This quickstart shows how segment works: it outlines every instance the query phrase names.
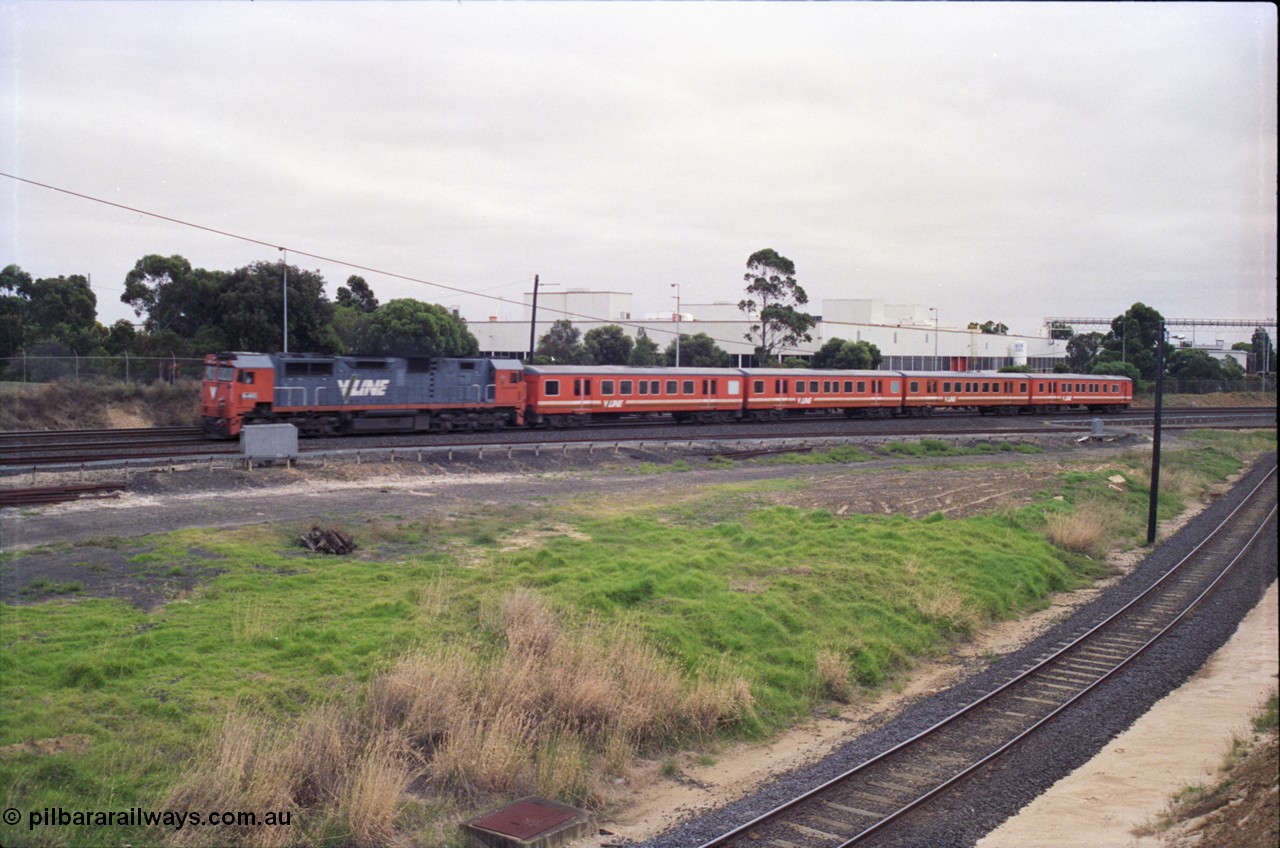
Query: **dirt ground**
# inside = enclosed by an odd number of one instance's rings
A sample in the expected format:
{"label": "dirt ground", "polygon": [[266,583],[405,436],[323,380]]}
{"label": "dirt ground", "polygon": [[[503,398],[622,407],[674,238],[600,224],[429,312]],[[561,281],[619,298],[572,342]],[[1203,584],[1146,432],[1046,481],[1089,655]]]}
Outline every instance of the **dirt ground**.
{"label": "dirt ground", "polygon": [[[918,517],[939,511],[952,518],[1022,502],[1054,473],[1107,467],[1109,448],[1055,450],[1046,454],[873,462],[850,466],[809,466],[706,468],[695,462],[691,473],[636,475],[626,468],[626,458],[597,460],[589,469],[570,459],[545,458],[536,468],[499,462],[447,469],[418,465],[277,469],[212,474],[196,471],[151,474],[135,479],[130,492],[117,500],[10,511],[0,517],[8,550],[72,541],[7,562],[0,571],[0,596],[7,603],[30,603],[44,598],[21,590],[45,577],[45,589],[73,579],[81,581],[80,596],[115,596],[147,609],[217,574],[168,562],[163,570],[148,567],[145,545],[128,537],[185,526],[230,526],[259,522],[311,521],[317,515],[445,514],[492,505],[545,503],[551,497],[652,501],[701,484],[784,478],[795,485],[761,495],[761,500],[846,513],[899,514]],[[983,666],[990,655],[1004,653],[1034,638],[1106,588],[1110,581],[1054,598],[1050,606],[1017,621],[1000,623],[945,659],[923,663],[875,699],[852,703],[835,715],[819,717],[762,745],[736,744],[717,751],[688,751],[678,757],[679,775],[665,778],[662,763],[642,763],[620,791],[617,805],[599,820],[605,833],[574,844],[574,848],[601,848],[651,837],[693,813],[734,800],[780,772],[813,761],[848,740],[880,724],[917,698],[941,690]],[[1159,744],[1147,770],[1185,775],[1188,758],[1196,769],[1215,762],[1219,754],[1189,754],[1186,746]],[[1157,797],[1135,796],[1122,818],[1137,825],[1158,815],[1177,782],[1163,787]],[[1116,794],[1115,778],[1092,762],[1082,769],[1086,793],[1101,798]],[[1234,674],[1275,686],[1274,651],[1267,671],[1255,659],[1221,661]],[[1108,820],[1089,845],[1141,846],[1125,827]],[[1064,828],[1052,812],[1031,838],[1000,845],[1062,845],[1041,838]],[[1232,703],[1233,727],[1244,723],[1258,701],[1251,695]],[[1131,553],[1112,559],[1117,581],[1136,561]],[[1274,647],[1275,586],[1269,596],[1273,632],[1261,638]],[[1194,720],[1202,706],[1180,708]],[[929,472],[903,468],[923,461]],[[646,461],[670,461],[669,457],[632,457]]]}

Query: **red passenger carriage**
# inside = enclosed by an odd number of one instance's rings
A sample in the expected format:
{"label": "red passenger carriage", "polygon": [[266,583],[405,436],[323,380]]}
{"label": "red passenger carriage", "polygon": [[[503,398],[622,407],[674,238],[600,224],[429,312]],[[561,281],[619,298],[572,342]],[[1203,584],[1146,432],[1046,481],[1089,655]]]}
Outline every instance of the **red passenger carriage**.
{"label": "red passenger carriage", "polygon": [[743,403],[743,375],[735,369],[653,368],[614,366],[535,366],[524,366],[527,405],[525,419],[528,424],[546,424],[552,427],[580,426],[593,419],[604,419],[669,413],[675,420],[705,423],[732,420],[740,416]]}

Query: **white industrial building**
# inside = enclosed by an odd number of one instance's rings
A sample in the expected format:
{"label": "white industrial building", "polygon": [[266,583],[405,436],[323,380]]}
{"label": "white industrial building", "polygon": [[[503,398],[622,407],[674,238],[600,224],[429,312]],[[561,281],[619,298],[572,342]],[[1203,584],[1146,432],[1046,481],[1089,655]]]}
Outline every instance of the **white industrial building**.
{"label": "white industrial building", "polygon": [[[1065,355],[1066,341],[1037,336],[983,334],[977,330],[951,328],[935,323],[935,313],[926,305],[888,304],[876,299],[824,299],[815,314],[819,319],[811,342],[783,352],[783,356],[809,357],[831,338],[871,342],[883,353],[883,370],[990,370],[1009,365],[1028,365],[1034,369],[1047,371]],[[568,319],[584,334],[597,327],[617,324],[634,338],[640,327],[664,351],[678,332],[685,335],[707,334],[742,366],[753,365],[754,345],[746,339],[750,325],[735,302],[682,303],[676,312],[633,316],[631,293],[566,289],[543,290],[538,293],[536,328],[533,324],[533,292],[525,293],[522,321],[469,322],[468,327],[478,340],[482,354],[520,358],[529,353],[532,328],[534,343],[549,331],[555,320]]]}

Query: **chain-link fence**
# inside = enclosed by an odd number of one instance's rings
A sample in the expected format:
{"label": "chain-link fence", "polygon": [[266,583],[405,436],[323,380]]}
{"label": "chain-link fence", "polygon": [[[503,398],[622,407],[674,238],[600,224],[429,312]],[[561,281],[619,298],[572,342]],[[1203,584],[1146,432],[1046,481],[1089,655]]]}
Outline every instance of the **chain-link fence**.
{"label": "chain-link fence", "polygon": [[57,381],[87,381],[150,384],[159,382],[173,384],[182,381],[202,379],[202,359],[171,356],[165,357],[125,356],[39,356],[17,355],[0,358],[0,380],[23,383],[43,383]]}
{"label": "chain-link fence", "polygon": [[[1274,394],[1276,390],[1276,381],[1274,375],[1261,375],[1243,380],[1179,380],[1166,377],[1164,383],[1164,391],[1168,394],[1190,394],[1194,395],[1224,393],[1263,393]],[[1140,387],[1140,394],[1154,394],[1155,388],[1154,382],[1148,383],[1144,382]]]}

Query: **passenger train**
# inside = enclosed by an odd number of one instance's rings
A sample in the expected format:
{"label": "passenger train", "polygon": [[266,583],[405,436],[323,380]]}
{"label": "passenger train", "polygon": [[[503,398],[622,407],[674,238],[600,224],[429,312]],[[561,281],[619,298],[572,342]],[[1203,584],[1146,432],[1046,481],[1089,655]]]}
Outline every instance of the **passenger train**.
{"label": "passenger train", "polygon": [[851,371],[763,368],[725,368],[526,365],[517,360],[473,357],[415,357],[223,352],[206,356],[201,405],[203,429],[210,437],[235,438],[247,423],[293,423],[303,435],[332,435],[363,432],[470,430],[541,426],[564,428],[629,417],[668,417],[677,422],[775,421],[789,415],[817,412],[855,417],[922,416],[949,409],[976,410],[985,414],[1044,413],[1072,408],[1107,413],[1126,409],[1132,402],[1132,381],[1118,376],[976,372]]}

